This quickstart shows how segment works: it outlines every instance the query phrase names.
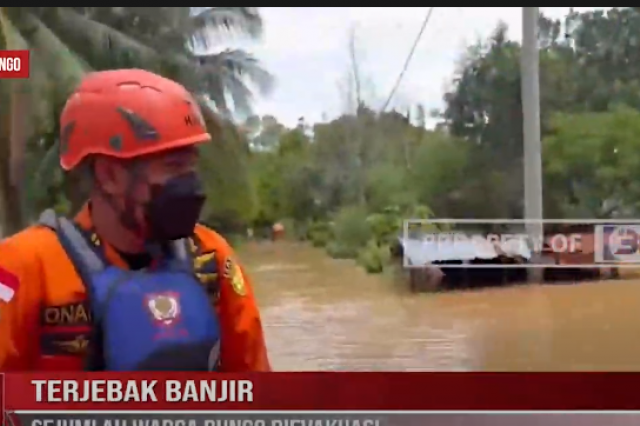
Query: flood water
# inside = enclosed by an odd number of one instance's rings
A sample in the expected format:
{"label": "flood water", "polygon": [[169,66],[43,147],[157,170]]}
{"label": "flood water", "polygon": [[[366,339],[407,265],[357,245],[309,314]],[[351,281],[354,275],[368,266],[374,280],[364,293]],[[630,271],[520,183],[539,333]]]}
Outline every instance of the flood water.
{"label": "flood water", "polygon": [[261,309],[273,368],[279,371],[337,370],[362,371],[590,371],[640,371],[640,281],[625,280],[567,285],[541,285],[491,289],[480,291],[413,295],[403,292],[392,276],[368,275],[353,262],[331,259],[322,251],[303,244],[266,242],[247,244],[240,249],[240,256],[252,278]]}

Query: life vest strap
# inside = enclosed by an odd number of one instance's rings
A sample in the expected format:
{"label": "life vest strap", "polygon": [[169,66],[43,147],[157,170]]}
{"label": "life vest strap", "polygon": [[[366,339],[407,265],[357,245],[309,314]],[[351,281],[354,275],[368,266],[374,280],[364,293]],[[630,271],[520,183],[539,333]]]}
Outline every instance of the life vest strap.
{"label": "life vest strap", "polygon": [[[39,220],[39,224],[49,228],[56,232],[64,249],[67,251],[74,265],[83,269],[81,278],[88,278],[87,274],[91,274],[102,271],[108,266],[108,262],[105,257],[103,252],[96,247],[91,241],[89,236],[73,222],[64,217],[58,217],[53,209],[48,209],[42,213]],[[170,247],[173,258],[186,265],[192,266],[191,252],[189,248],[189,243],[188,239],[181,239],[172,242]]]}
{"label": "life vest strap", "polygon": [[59,241],[75,268],[85,288],[89,310],[92,312],[92,330],[89,338],[89,342],[85,365],[85,371],[103,371],[105,363],[102,347],[103,343],[103,330],[101,325],[96,321],[97,317],[91,301],[91,276],[93,272],[98,272],[104,269],[106,265],[104,260],[91,245],[75,224],[63,217],[58,217],[54,210],[50,209],[43,212],[40,217],[39,223],[55,232]]}
{"label": "life vest strap", "polygon": [[194,273],[193,266],[193,262],[190,244],[188,239],[184,238],[179,240],[173,241],[171,244],[171,250],[173,258],[186,267],[188,271]]}
{"label": "life vest strap", "polygon": [[102,255],[98,253],[94,245],[89,243],[86,235],[79,229],[77,225],[66,218],[57,216],[53,209],[48,209],[41,214],[39,221],[40,224],[49,228],[56,232],[63,247],[76,267],[83,269],[81,276],[84,279],[89,277],[84,275],[100,272],[106,268],[106,261]]}

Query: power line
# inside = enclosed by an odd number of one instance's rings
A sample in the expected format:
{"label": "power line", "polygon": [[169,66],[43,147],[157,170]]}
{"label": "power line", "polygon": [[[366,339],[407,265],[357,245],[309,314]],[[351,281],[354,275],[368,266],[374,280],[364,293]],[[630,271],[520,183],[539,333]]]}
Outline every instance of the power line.
{"label": "power line", "polygon": [[407,58],[404,64],[403,68],[396,81],[394,86],[382,108],[381,112],[385,111],[399,87],[402,80],[406,72],[414,54],[418,44],[423,34],[435,8],[436,7],[430,7],[420,29]]}

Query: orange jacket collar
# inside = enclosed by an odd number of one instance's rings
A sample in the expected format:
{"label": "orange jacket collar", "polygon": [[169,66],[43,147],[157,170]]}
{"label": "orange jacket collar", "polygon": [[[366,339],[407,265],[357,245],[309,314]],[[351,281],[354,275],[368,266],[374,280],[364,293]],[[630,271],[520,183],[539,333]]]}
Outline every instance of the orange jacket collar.
{"label": "orange jacket collar", "polygon": [[[127,264],[116,250],[101,237],[96,232],[92,238],[92,242],[98,246],[101,246],[108,261],[114,265],[123,268],[128,268]],[[93,225],[89,203],[87,201],[75,217],[74,220],[80,227],[88,231],[93,229]]]}

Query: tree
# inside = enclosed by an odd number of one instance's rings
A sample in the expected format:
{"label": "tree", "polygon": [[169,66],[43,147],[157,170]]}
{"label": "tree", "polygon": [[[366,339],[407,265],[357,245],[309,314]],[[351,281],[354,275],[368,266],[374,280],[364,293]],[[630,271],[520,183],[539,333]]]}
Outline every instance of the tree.
{"label": "tree", "polygon": [[607,111],[611,106],[623,103],[640,109],[640,71],[638,67],[640,63],[637,35],[640,25],[640,13],[633,8],[613,8],[607,11],[593,11],[581,13],[570,13],[566,19],[576,60],[579,65],[576,77],[577,86],[576,103],[582,106],[583,111]]}
{"label": "tree", "polygon": [[640,150],[640,141],[637,137],[640,131],[640,112],[628,107],[621,107],[612,111],[600,113],[558,114],[553,121],[553,131],[544,141],[545,156],[544,160],[548,207],[563,217],[605,218],[615,216],[631,216],[640,211],[640,158],[637,154]]}
{"label": "tree", "polygon": [[[253,82],[257,88],[268,90],[272,78],[252,56],[240,50],[225,50],[213,53],[203,50],[213,47],[224,36],[244,34],[254,37],[260,36],[262,22],[256,8],[217,7],[201,8],[130,8],[124,7],[70,8],[44,7],[38,8],[15,7],[0,9],[0,48],[11,49],[29,48],[32,52],[31,63],[34,74],[27,82],[0,83],[1,104],[12,106],[10,110],[3,110],[0,125],[0,148],[3,159],[0,163],[0,212],[5,213],[0,222],[5,234],[14,232],[22,227],[25,217],[21,208],[20,198],[25,158],[29,155],[55,161],[55,155],[45,154],[58,149],[51,132],[62,103],[86,71],[112,68],[137,67],[149,69],[180,81],[196,94],[203,107],[216,109],[226,115],[233,109],[248,112],[253,94],[246,83]],[[41,165],[43,170],[54,170],[50,165]],[[42,176],[48,181],[55,181],[51,176]],[[48,138],[37,137],[45,133]]]}
{"label": "tree", "polygon": [[322,197],[324,182],[320,167],[314,160],[311,142],[301,126],[296,128],[283,131],[279,138],[270,150],[258,150],[253,153],[252,168],[259,201],[259,209],[255,221],[260,225],[266,225],[285,218],[289,218],[302,222],[306,220],[318,217],[324,204]]}
{"label": "tree", "polygon": [[[551,20],[541,15],[539,25],[541,100],[541,121],[543,138],[562,128],[564,140],[577,140],[577,133],[570,137],[567,126],[578,125],[589,116],[567,116],[563,119],[555,118],[558,111],[573,114],[610,111],[621,104],[640,109],[640,58],[637,48],[636,31],[640,26],[640,13],[630,8],[614,8],[606,12],[598,11],[579,13],[572,11],[562,20]],[[480,42],[469,48],[454,79],[453,89],[445,95],[446,108],[442,115],[449,131],[469,144],[471,160],[465,173],[477,188],[467,194],[477,194],[480,188],[494,198],[488,211],[485,205],[479,204],[469,210],[473,216],[482,211],[492,217],[522,217],[522,125],[519,70],[520,48],[518,43],[508,39],[506,26],[500,25],[487,42]],[[559,176],[547,176],[545,188],[549,192],[546,214],[579,214],[561,202],[562,198],[576,197],[577,188],[551,185]],[[582,204],[589,198],[597,198],[604,194],[591,193],[587,195],[581,189]],[[609,116],[597,116],[597,122],[605,123]],[[560,168],[559,159],[551,160]]]}
{"label": "tree", "polygon": [[[204,221],[222,232],[238,232],[254,218],[257,203],[256,195],[249,170],[249,151],[247,137],[230,122],[224,122],[222,129],[213,142],[205,145],[201,149],[200,170],[208,199],[202,215]],[[216,124],[209,122],[209,127]]]}
{"label": "tree", "polygon": [[285,126],[278,122],[276,118],[270,115],[266,115],[262,117],[252,116],[247,119],[245,123],[245,126],[249,131],[252,134],[251,141],[252,148],[258,150],[272,150],[277,147],[281,136],[286,130]]}
{"label": "tree", "polygon": [[[499,25],[487,43],[480,43],[470,48],[456,77],[456,84],[453,90],[445,95],[446,108],[443,117],[451,134],[467,142],[474,161],[468,164],[466,173],[471,182],[491,191],[500,191],[507,205],[492,204],[493,210],[485,213],[491,217],[518,217],[521,213],[521,189],[517,182],[522,182],[522,116],[519,66],[520,48],[518,44],[508,39],[506,25]],[[513,185],[490,188],[497,182],[514,182]],[[472,210],[468,214],[472,215],[476,213]]]}

